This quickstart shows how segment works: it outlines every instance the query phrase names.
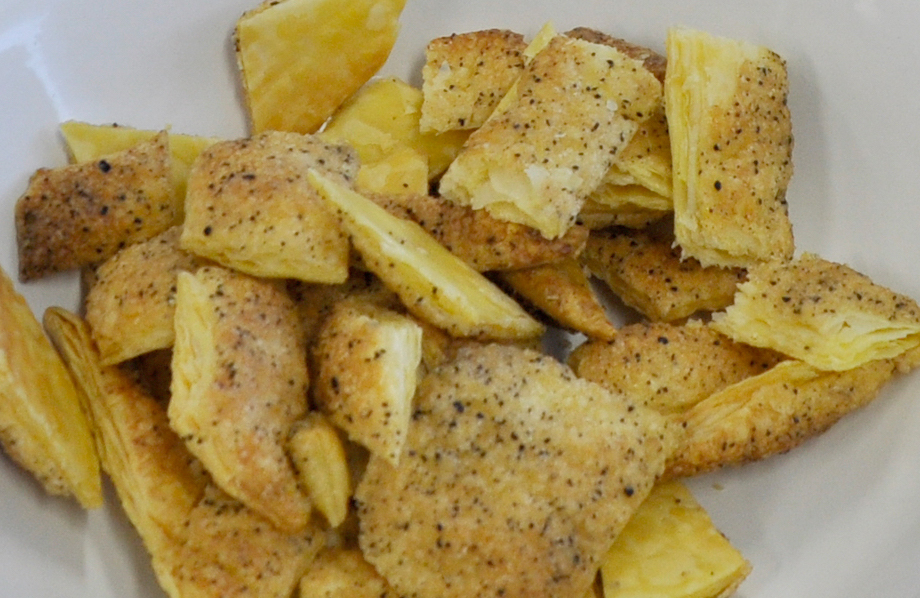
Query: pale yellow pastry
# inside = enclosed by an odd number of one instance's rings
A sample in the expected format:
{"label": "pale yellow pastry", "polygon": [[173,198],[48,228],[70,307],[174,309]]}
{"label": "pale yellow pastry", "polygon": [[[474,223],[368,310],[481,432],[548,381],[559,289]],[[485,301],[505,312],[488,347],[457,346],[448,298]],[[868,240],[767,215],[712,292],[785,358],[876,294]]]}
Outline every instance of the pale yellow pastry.
{"label": "pale yellow pastry", "polygon": [[544,329],[515,302],[490,281],[440,244],[417,223],[394,216],[370,200],[313,170],[308,177],[320,193],[339,214],[342,225],[349,233],[352,244],[360,255],[366,268],[378,276],[388,288],[395,292],[410,313],[457,336],[490,339],[528,339],[540,336]]}
{"label": "pale yellow pastry", "polygon": [[334,111],[376,73],[390,54],[399,30],[399,19],[406,0],[351,0],[344,4],[336,0],[267,0],[240,16],[234,32],[236,53],[253,134],[270,130],[314,133]]}
{"label": "pale yellow pastry", "polygon": [[668,482],[656,486],[616,540],[601,568],[604,598],[723,598],[731,596],[752,570],[751,564],[716,527],[704,509],[685,486],[678,482]]}
{"label": "pale yellow pastry", "polygon": [[67,370],[23,296],[16,290],[12,281],[0,268],[0,443],[7,455],[32,474],[50,494],[73,497],[85,508],[100,507],[103,501],[99,462],[90,427],[81,398]]}
{"label": "pale yellow pastry", "polygon": [[169,424],[165,408],[147,394],[131,371],[121,366],[102,367],[86,323],[74,314],[55,308],[46,315],[46,324],[89,407],[103,467],[109,475],[124,511],[149,553],[158,583],[170,598],[191,598],[263,596],[270,598],[289,598],[303,571],[323,545],[323,536],[315,523],[296,533],[283,532],[270,525],[263,517],[218,489]]}
{"label": "pale yellow pastry", "polygon": [[749,270],[748,281],[740,286],[732,305],[715,317],[712,326],[717,330],[741,342],[770,348],[804,361],[819,369],[843,371],[857,367],[869,361],[894,357],[920,344],[920,307],[913,299],[876,284],[866,276],[845,265],[829,261],[812,254],[805,254],[791,262],[770,262]]}

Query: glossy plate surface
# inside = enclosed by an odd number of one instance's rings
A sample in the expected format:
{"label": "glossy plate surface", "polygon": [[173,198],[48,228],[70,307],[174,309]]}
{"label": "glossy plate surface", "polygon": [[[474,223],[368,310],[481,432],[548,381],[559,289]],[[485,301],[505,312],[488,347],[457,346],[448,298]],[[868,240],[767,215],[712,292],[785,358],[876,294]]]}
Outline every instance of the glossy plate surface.
{"label": "glossy plate surface", "polygon": [[[561,30],[584,24],[662,51],[667,27],[681,24],[770,46],[788,61],[795,137],[795,172],[788,196],[799,249],[847,263],[891,288],[920,299],[920,201],[916,175],[920,161],[920,40],[920,3],[801,1],[644,0],[640,2],[531,0],[408,0],[401,37],[384,71],[418,83],[424,45],[433,36],[499,26],[532,35],[550,20]],[[246,132],[229,35],[237,17],[255,2],[204,0],[6,0],[0,3],[0,91],[0,266],[16,272],[12,208],[35,168],[65,164],[66,156],[56,127],[67,119],[155,128],[171,125],[172,131],[233,138]],[[746,468],[694,480],[691,486],[718,524],[755,566],[738,594],[744,598],[852,598],[917,595],[920,576],[920,373],[892,383],[875,403],[796,451]],[[69,502],[45,496],[33,480],[4,457],[0,459],[0,595],[75,598],[162,598],[141,544],[109,491],[109,507],[87,514]],[[37,312],[52,304],[76,307],[77,277],[66,275],[20,287]]]}

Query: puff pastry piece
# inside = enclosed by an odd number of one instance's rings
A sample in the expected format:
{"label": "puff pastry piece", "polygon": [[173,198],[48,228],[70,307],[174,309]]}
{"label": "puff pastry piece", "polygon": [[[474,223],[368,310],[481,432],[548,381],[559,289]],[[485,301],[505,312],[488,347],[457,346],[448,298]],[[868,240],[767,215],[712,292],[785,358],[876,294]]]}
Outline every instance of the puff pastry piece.
{"label": "puff pastry piece", "polygon": [[523,52],[527,45],[522,35],[508,30],[490,29],[441,37],[430,41],[426,49],[426,61],[422,70],[424,99],[422,104],[420,126],[422,131],[441,132],[460,129],[476,129],[484,123],[523,70],[525,62]]}
{"label": "puff pastry piece", "polygon": [[349,232],[352,242],[368,270],[377,275],[384,284],[395,292],[410,313],[448,331],[453,336],[499,339],[533,338],[542,335],[543,327],[526,313],[518,304],[482,275],[441,245],[418,224],[392,215],[369,199],[311,170],[309,178],[323,196],[340,214],[342,226]]}
{"label": "puff pastry piece", "polygon": [[744,380],[728,387],[699,402],[681,416],[679,421],[685,432],[678,449],[668,463],[666,477],[691,476],[731,465],[739,465],[789,451],[810,438],[824,432],[847,414],[869,404],[894,374],[907,368],[910,364],[894,359],[883,359],[869,362],[861,366],[841,372],[821,371],[800,360],[786,360],[764,373]]}
{"label": "puff pastry piece", "polygon": [[354,0],[345,5],[338,0],[265,0],[245,13],[237,21],[233,37],[246,106],[253,132],[258,133],[270,130],[312,133],[319,129],[329,116],[375,74],[386,61],[396,41],[399,29],[399,19],[406,0]]}
{"label": "puff pastry piece", "polygon": [[[61,124],[60,129],[73,163],[79,163],[97,160],[109,154],[129,149],[139,143],[157,137],[158,131],[137,129],[116,124],[100,125],[71,120]],[[171,176],[175,189],[176,197],[180,200],[185,197],[186,188],[189,171],[193,162],[202,151],[221,139],[168,132],[171,161]]]}
{"label": "puff pastry piece", "polygon": [[295,305],[282,286],[219,267],[203,267],[194,274],[182,271],[178,276],[175,323],[176,335],[172,363],[172,395],[168,410],[170,424],[183,439],[192,454],[199,458],[221,488],[284,530],[304,529],[312,506],[300,490],[285,447],[291,427],[307,410],[307,358],[303,335]]}
{"label": "puff pastry piece", "polygon": [[31,177],[28,188],[16,203],[15,218],[21,280],[26,281],[64,270],[96,264],[105,260],[127,245],[153,237],[179,222],[182,214],[181,198],[177,198],[171,176],[171,160],[167,133],[162,131],[151,139],[91,162],[50,169],[40,169]]}
{"label": "puff pastry piece", "polygon": [[660,322],[632,324],[620,329],[615,339],[609,342],[589,341],[579,346],[569,355],[568,362],[578,376],[597,383],[614,392],[622,393],[638,403],[664,414],[681,413],[712,394],[749,377],[763,373],[778,363],[783,357],[772,351],[737,343],[698,321],[692,321],[679,325]]}
{"label": "puff pastry piece", "polygon": [[589,338],[609,340],[615,337],[617,333],[615,326],[608,319],[605,307],[595,292],[584,266],[575,257],[554,263],[496,273],[502,284],[512,290],[514,295],[523,297],[527,303],[540,311],[562,328],[583,333]]}
{"label": "puff pastry piece", "polygon": [[[636,184],[645,187],[662,201],[667,202],[669,211],[672,186],[672,160],[663,93],[662,93],[654,111],[641,125],[630,142],[620,153],[615,164],[605,177],[607,186]],[[642,61],[644,67],[664,84],[666,69],[666,58],[652,50],[589,28],[579,27],[567,32],[568,36],[615,47],[631,58]]]}
{"label": "puff pastry piece", "polygon": [[14,287],[13,282],[0,267],[0,442],[8,455],[21,466],[34,475],[49,494],[75,497],[84,508],[97,508],[103,501],[99,462],[90,427],[81,399],[68,372],[25,299]]}
{"label": "puff pastry piece", "polygon": [[751,269],[747,282],[740,285],[733,304],[713,319],[712,327],[740,342],[774,349],[824,370],[848,370],[873,360],[894,357],[920,344],[920,308],[913,299],[878,285],[846,265],[831,262],[812,254],[805,254],[793,262],[771,262]]}
{"label": "puff pastry piece", "polygon": [[530,227],[497,219],[484,210],[475,210],[467,206],[457,205],[442,198],[425,195],[409,195],[401,197],[374,195],[368,195],[370,199],[394,215],[416,222],[452,253],[480,272],[526,268],[572,259],[582,252],[588,237],[588,228],[576,225],[568,229],[565,234],[553,240],[547,239]]}
{"label": "puff pastry piece", "polygon": [[482,596],[585,596],[609,545],[650,490],[675,440],[663,417],[575,377],[567,367],[540,353],[495,344],[461,349],[457,357],[421,382],[405,451],[397,468],[373,455],[356,493],[360,525],[359,541],[365,556],[401,595],[431,598]]}
{"label": "puff pastry piece", "polygon": [[262,596],[269,598],[289,598],[305,567],[322,547],[323,536],[315,524],[298,533],[285,533],[270,525],[263,517],[220,491],[169,425],[164,407],[145,392],[134,374],[124,366],[101,366],[87,325],[79,317],[55,307],[46,314],[46,325],[87,401],[92,417],[103,467],[110,476],[126,515],[140,536],[151,557],[153,569],[162,588],[171,598],[190,598]]}
{"label": "puff pastry piece", "polygon": [[317,137],[292,133],[268,132],[251,138],[218,143],[205,150],[193,166],[189,179],[185,207],[186,215],[180,242],[182,249],[240,271],[257,276],[273,278],[293,278],[312,282],[337,283],[347,279],[349,254],[348,239],[338,225],[336,218],[306,179],[307,171],[316,167],[337,181],[350,185],[357,173],[358,165],[353,149],[324,142]]}
{"label": "puff pastry piece", "polygon": [[309,493],[311,500],[319,512],[323,514],[331,527],[336,528],[341,526],[347,517],[352,493],[352,477],[345,447],[339,430],[323,415],[317,412],[309,412],[307,416],[294,425],[289,436],[288,451],[302,487]]}
{"label": "puff pastry piece", "polygon": [[360,550],[356,548],[330,547],[320,552],[303,577],[300,583],[300,596],[315,598],[395,598],[396,594],[385,580],[364,557]]}
{"label": "puff pastry piece", "polygon": [[673,246],[670,234],[660,230],[609,229],[604,231],[592,231],[581,258],[592,273],[603,281],[629,306],[655,321],[676,321],[702,311],[713,311],[724,308],[731,303],[738,283],[744,279],[745,270],[734,268],[703,267],[696,259],[683,259],[681,248]]}
{"label": "puff pastry piece", "polygon": [[457,154],[469,133],[465,131],[438,133],[420,131],[420,121],[424,98],[422,91],[395,77],[387,77],[368,83],[337,110],[319,135],[327,141],[349,145],[357,151],[363,172],[369,167],[382,167],[407,149],[411,149],[425,161],[424,189],[427,193],[429,179],[440,176]]}
{"label": "puff pastry piece", "polygon": [[634,598],[642,596],[668,598],[728,598],[752,570],[751,565],[716,527],[704,509],[682,483],[673,481],[657,485],[615,541],[601,569],[604,598]]}
{"label": "puff pastry piece", "polygon": [[790,114],[787,104],[788,82],[785,63],[774,51],[745,42],[718,38],[703,32],[673,27],[667,37],[668,66],[664,89],[673,160],[673,191],[676,239],[686,252],[705,265],[747,266],[767,259],[790,259],[794,249],[792,226],[788,216],[785,193],[792,171],[793,136]]}
{"label": "puff pastry piece", "polygon": [[317,368],[313,389],[317,404],[349,437],[395,465],[398,463],[411,418],[411,407],[417,381],[417,373],[422,356],[422,328],[409,317],[375,305],[370,301],[353,298],[336,303],[322,327],[312,354]]}
{"label": "puff pastry piece", "polygon": [[89,289],[85,301],[85,315],[99,349],[103,366],[118,363],[152,351],[171,347],[174,340],[175,286],[178,272],[195,270],[205,261],[178,248],[181,227],[176,226],[147,241],[135,244],[123,250],[102,264],[95,272],[95,281]]}
{"label": "puff pastry piece", "polygon": [[440,185],[441,194],[452,201],[475,208],[484,208],[498,218],[532,226],[548,238],[560,237],[574,222],[586,195],[597,186],[616,158],[654,108],[661,84],[642,64],[612,47],[556,35],[529,63],[507,99],[507,108],[494,115],[468,139],[465,147],[443,176]]}

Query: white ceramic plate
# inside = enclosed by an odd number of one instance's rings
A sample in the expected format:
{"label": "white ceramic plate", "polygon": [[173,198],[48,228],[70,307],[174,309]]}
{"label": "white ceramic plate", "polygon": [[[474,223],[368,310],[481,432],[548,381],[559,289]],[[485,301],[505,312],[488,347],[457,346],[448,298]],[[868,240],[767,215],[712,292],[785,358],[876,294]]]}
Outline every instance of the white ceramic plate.
{"label": "white ceramic plate", "polygon": [[[788,197],[799,248],[847,263],[884,284],[919,299],[920,207],[916,174],[920,159],[920,35],[920,3],[855,0],[845,2],[674,0],[560,2],[556,0],[408,0],[401,37],[385,70],[418,83],[423,46],[432,36],[497,26],[532,35],[547,20],[561,30],[584,24],[662,50],[667,26],[682,24],[767,45],[786,57],[790,74],[796,170]],[[170,124],[176,132],[232,137],[246,132],[229,39],[236,17],[256,2],[244,0],[3,0],[0,4],[0,176],[0,265],[16,273],[12,208],[35,168],[66,163],[56,126],[67,118],[156,129]],[[718,524],[752,562],[755,570],[738,594],[745,598],[920,596],[920,401],[920,374],[892,383],[875,403],[794,452],[746,468],[694,480],[691,485]],[[141,545],[109,492],[109,508],[86,514],[70,502],[45,496],[34,481],[4,457],[0,458],[0,596],[162,598]],[[38,312],[52,304],[76,306],[76,278],[66,275],[20,288]]]}

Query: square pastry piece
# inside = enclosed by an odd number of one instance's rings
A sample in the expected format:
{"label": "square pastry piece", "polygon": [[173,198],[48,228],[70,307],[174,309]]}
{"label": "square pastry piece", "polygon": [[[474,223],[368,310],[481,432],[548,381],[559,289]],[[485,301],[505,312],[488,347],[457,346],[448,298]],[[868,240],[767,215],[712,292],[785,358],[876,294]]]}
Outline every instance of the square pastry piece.
{"label": "square pastry piece", "polygon": [[476,129],[484,123],[523,71],[525,63],[524,51],[527,45],[522,35],[507,30],[491,29],[447,36],[431,40],[426,49],[426,63],[422,69],[424,98],[420,125],[422,130],[441,132],[457,129]]}
{"label": "square pastry piece", "polygon": [[440,180],[440,193],[449,200],[478,209],[484,208],[497,218],[531,226],[550,239],[563,235],[574,223],[587,195],[599,184],[622,148],[627,145],[642,122],[647,119],[660,96],[661,84],[640,62],[612,47],[556,35],[533,59],[524,70],[514,89],[506,99],[507,109],[498,111],[470,136],[464,148]]}
{"label": "square pastry piece", "polygon": [[524,597],[585,596],[612,541],[651,490],[676,439],[662,416],[577,377],[558,361],[533,351],[496,344],[463,348],[455,359],[437,369],[420,383],[412,422],[398,466],[373,455],[356,492],[360,525],[359,541],[365,556],[401,596],[421,598]]}
{"label": "square pastry piece", "polygon": [[673,159],[673,190],[676,238],[687,254],[708,265],[745,267],[764,260],[791,258],[794,248],[792,230],[785,199],[786,189],[793,170],[791,158],[793,143],[790,113],[787,106],[788,80],[784,61],[774,51],[748,43],[714,37],[705,33],[680,28],[669,30],[667,41],[668,68],[665,83],[665,100]]}
{"label": "square pastry piece", "polygon": [[357,158],[351,148],[327,143],[315,136],[272,131],[249,138],[218,143],[206,150],[195,163],[190,174],[185,203],[185,220],[180,240],[181,249],[250,275],[271,278],[291,278],[310,282],[343,283],[348,275],[349,246],[347,237],[340,227],[334,214],[305,178],[309,169],[319,169],[336,180],[351,185],[358,170]]}

